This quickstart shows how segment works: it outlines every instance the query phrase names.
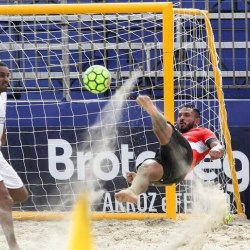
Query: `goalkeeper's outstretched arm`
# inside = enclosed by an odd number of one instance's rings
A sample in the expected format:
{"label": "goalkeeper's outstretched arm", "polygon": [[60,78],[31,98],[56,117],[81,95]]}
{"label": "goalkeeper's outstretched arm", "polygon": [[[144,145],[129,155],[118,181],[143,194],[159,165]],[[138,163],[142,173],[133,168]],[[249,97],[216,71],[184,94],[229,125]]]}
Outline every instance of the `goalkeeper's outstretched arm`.
{"label": "goalkeeper's outstretched arm", "polygon": [[142,95],[138,96],[136,100],[139,105],[151,116],[152,124],[152,129],[154,133],[157,137],[161,145],[167,145],[171,137],[173,130],[172,126],[171,125],[167,123],[167,121],[165,117],[157,108],[153,103],[151,99],[147,96],[140,96]]}

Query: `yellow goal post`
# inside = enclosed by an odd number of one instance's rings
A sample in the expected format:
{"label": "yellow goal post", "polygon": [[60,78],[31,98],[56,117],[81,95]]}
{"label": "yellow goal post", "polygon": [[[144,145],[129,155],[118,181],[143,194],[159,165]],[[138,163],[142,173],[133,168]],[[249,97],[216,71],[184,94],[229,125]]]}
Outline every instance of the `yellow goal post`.
{"label": "yellow goal post", "polygon": [[[156,3],[120,3],[110,4],[106,3],[100,4],[72,4],[16,5],[4,5],[0,7],[0,16],[19,16],[24,17],[28,16],[49,15],[67,15],[98,14],[107,15],[116,13],[123,14],[127,14],[138,13],[142,15],[145,13],[156,13],[162,15],[162,40],[156,45],[157,49],[162,44],[162,72],[164,100],[164,112],[167,118],[170,122],[174,123],[175,104],[176,92],[175,81],[178,77],[173,60],[175,51],[174,47],[176,43],[174,33],[177,29],[174,25],[174,15],[185,16],[190,20],[195,16],[203,19],[205,24],[205,29],[207,33],[206,41],[208,49],[206,53],[211,61],[211,65],[213,74],[214,83],[214,87],[216,91],[216,98],[218,101],[218,116],[221,123],[221,130],[224,138],[230,169],[233,187],[234,199],[236,203],[236,210],[239,214],[243,213],[233,155],[232,151],[230,134],[227,123],[227,116],[224,103],[222,85],[221,73],[218,67],[218,60],[211,26],[209,18],[208,12],[194,9],[181,9],[173,8],[173,3],[160,2]],[[166,199],[166,213],[145,213],[93,212],[93,218],[98,220],[101,219],[134,219],[157,218],[176,218],[176,186],[165,187]],[[14,212],[15,219],[59,219],[65,216],[65,212],[55,212],[31,211],[25,212],[25,208],[23,212]]]}

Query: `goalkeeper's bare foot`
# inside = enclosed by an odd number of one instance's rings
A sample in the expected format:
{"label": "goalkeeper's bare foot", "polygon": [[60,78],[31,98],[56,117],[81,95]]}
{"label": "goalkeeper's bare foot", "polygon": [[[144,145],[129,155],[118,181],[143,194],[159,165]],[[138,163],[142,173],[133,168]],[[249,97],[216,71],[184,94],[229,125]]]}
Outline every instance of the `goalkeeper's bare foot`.
{"label": "goalkeeper's bare foot", "polygon": [[138,196],[129,188],[122,190],[115,194],[115,199],[120,202],[126,202],[133,203],[137,203],[138,199]]}
{"label": "goalkeeper's bare foot", "polygon": [[150,98],[150,97],[143,95],[139,95],[136,99],[137,103],[147,112],[149,113],[147,114],[153,115],[157,110],[154,104],[153,103],[153,102]]}

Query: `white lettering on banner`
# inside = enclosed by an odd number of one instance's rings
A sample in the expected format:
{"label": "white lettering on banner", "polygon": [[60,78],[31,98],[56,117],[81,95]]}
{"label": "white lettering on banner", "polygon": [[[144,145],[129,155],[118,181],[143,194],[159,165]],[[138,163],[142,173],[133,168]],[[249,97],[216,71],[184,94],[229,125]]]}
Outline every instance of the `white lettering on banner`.
{"label": "white lettering on banner", "polygon": [[[246,155],[242,152],[238,151],[233,151],[234,155],[235,161],[239,161],[241,163],[240,168],[241,166],[241,170],[237,171],[236,174],[237,174],[237,178],[239,181],[239,191],[241,192],[247,189],[247,188],[249,184],[249,160]],[[229,164],[228,159],[226,158],[223,163],[223,168],[226,175],[230,178],[231,178],[231,176]],[[227,189],[229,192],[233,192],[233,185],[231,184],[227,184]]]}
{"label": "white lettering on banner", "polygon": [[[166,212],[166,199],[165,197],[161,198],[156,201],[156,198],[159,194],[155,192],[143,193],[140,196],[139,200],[135,206],[135,204],[127,203],[122,203],[115,201],[117,200],[112,200],[111,195],[109,192],[105,192],[104,195],[104,200],[102,210],[104,212],[156,212],[160,207],[160,211],[165,212]],[[180,210],[185,213],[189,213],[192,212],[192,197],[193,197],[192,193],[185,193],[177,192],[176,195],[177,202],[176,205],[176,211],[180,211]],[[230,209],[230,196],[231,195],[227,194],[228,205],[228,209]]]}
{"label": "white lettering on banner", "polygon": [[149,206],[149,211],[152,212],[157,212],[157,210],[158,209],[154,208],[154,204],[156,199],[156,193],[150,192],[147,194],[152,197],[151,198]]}
{"label": "white lettering on banner", "polygon": [[[120,161],[115,153],[109,151],[97,153],[93,158],[91,152],[77,152],[76,170],[74,169],[74,164],[71,158],[73,151],[70,143],[62,139],[48,139],[48,151],[49,171],[54,178],[60,180],[65,180],[71,178],[75,170],[77,174],[79,180],[85,180],[87,168],[90,167],[98,179],[106,181],[115,179],[121,171],[124,176],[129,169],[129,161],[135,158],[133,151],[129,151],[129,147],[128,144],[121,144],[121,148]],[[211,162],[206,159],[189,174],[186,179],[192,179],[194,173],[202,179],[211,181],[217,178],[216,170],[219,170],[223,168],[224,172],[227,177],[231,178],[230,168],[227,157],[223,161],[219,160]],[[233,151],[234,157],[241,169],[237,171],[237,177],[239,181],[239,191],[242,192],[249,186],[249,160],[243,152],[237,151]],[[140,153],[135,160],[136,166],[147,158],[150,158],[154,157],[155,152],[151,151],[145,151]],[[227,190],[232,191],[233,189],[232,184],[227,184]],[[64,154],[57,155],[57,149],[62,149]],[[64,169],[58,169],[57,167],[58,163],[64,165]],[[103,161],[108,161],[107,166],[103,167],[102,166]],[[94,164],[90,166],[91,162]]]}
{"label": "white lettering on banner", "polygon": [[[126,211],[130,211],[135,212],[136,210],[135,205],[131,203],[126,203]],[[118,203],[117,201],[116,203]]]}
{"label": "white lettering on banner", "polygon": [[78,172],[77,170],[78,180],[85,180],[86,176],[85,169],[85,164],[87,164],[87,162],[91,160],[93,156],[91,152],[88,152],[83,155],[83,153],[81,152],[77,152],[77,166]]}
{"label": "white lettering on banner", "polygon": [[[118,176],[119,170],[119,164],[120,166],[119,160],[114,153],[110,152],[101,152],[94,158],[93,163],[93,171],[96,177],[99,179],[107,181],[107,180],[111,180]],[[104,160],[108,160],[109,162],[109,164],[105,166],[105,169],[102,168],[102,163]],[[108,167],[108,172],[107,170]]]}
{"label": "white lettering on banner", "polygon": [[126,152],[128,152],[124,154],[124,153],[121,154],[121,163],[123,167],[122,168],[122,175],[125,176],[126,176],[126,172],[130,171],[129,170],[129,163],[128,165],[129,160],[134,158],[134,154],[133,151],[130,151],[129,153],[128,146],[127,144],[122,144],[121,147],[121,152]]}
{"label": "white lettering on banner", "polygon": [[176,211],[178,211],[178,207],[180,207],[182,202],[182,193],[178,192],[176,192]]}
{"label": "white lettering on banner", "polygon": [[[143,212],[147,212],[145,211],[152,212],[157,212],[157,210],[155,207],[156,199],[156,195],[158,195],[154,192],[144,193],[140,194],[140,197],[136,205],[129,203],[121,203],[114,200],[114,204],[109,192],[106,192],[104,195],[103,212],[108,212],[106,211],[113,212],[137,212],[135,211]],[[163,198],[161,207],[165,209],[165,198]]]}
{"label": "white lettering on banner", "polygon": [[[119,158],[112,152],[109,151],[97,153],[93,159],[91,152],[77,152],[77,175],[79,180],[85,180],[86,175],[86,171],[88,167],[92,168],[95,175],[98,179],[106,181],[111,180],[118,176],[120,169],[120,163]],[[48,139],[48,152],[49,170],[52,176],[56,179],[61,180],[65,180],[71,178],[74,172],[74,164],[71,159],[72,155],[72,148],[70,144],[66,140],[60,139]],[[129,160],[133,159],[134,153],[131,151],[129,151],[128,144],[121,144],[121,169],[124,176],[129,170]],[[149,157],[153,157],[155,153],[151,151],[145,151],[138,155],[136,161],[136,165],[137,165],[144,160]],[[57,169],[57,164],[64,164],[65,170],[63,171]],[[58,155],[56,154],[57,149],[63,149],[64,154]],[[102,167],[102,161],[109,161],[108,166]]]}
{"label": "white lettering on banner", "polygon": [[[223,161],[219,160],[215,160],[211,162],[208,157],[207,158],[191,171],[185,179],[187,180],[191,180],[193,179],[193,175],[195,174],[200,178],[207,181],[211,181],[216,179],[217,178],[217,174],[215,171],[223,168],[224,173],[227,177],[231,178],[231,174],[230,169],[228,158],[226,156]],[[239,161],[241,170],[236,171],[238,181],[239,189],[240,192],[242,192],[248,188],[250,179],[249,172],[249,162],[248,158],[243,152],[237,151],[233,151],[233,153],[235,160],[235,161]],[[232,192],[233,192],[233,185],[229,183],[227,183],[227,191]],[[205,171],[208,170],[210,171]]]}
{"label": "white lettering on banner", "polygon": [[183,196],[184,210],[186,212],[191,212],[192,196],[192,194],[190,193],[183,193],[184,198]]}
{"label": "white lettering on banner", "polygon": [[142,212],[146,212],[147,210],[147,206],[144,205],[147,204],[147,199],[146,195],[141,195],[140,202],[138,202],[137,206],[139,211]]}
{"label": "white lettering on banner", "polygon": [[[103,211],[107,211],[114,212],[114,210],[111,197],[110,193],[105,193],[104,197],[103,210]],[[120,211],[122,210],[117,210]]]}
{"label": "white lettering on banner", "polygon": [[[70,144],[65,140],[59,139],[52,139],[48,140],[48,159],[49,163],[48,166],[50,174],[56,179],[63,180],[70,179],[74,172],[74,165],[70,158],[72,154],[72,148]],[[61,155],[57,155],[56,153],[56,149],[59,148],[63,149],[63,154]],[[58,164],[62,164],[65,166],[65,170],[58,170],[57,167]]]}
{"label": "white lettering on banner", "polygon": [[154,158],[155,154],[155,152],[151,151],[145,151],[141,153],[140,153],[137,158],[136,161],[136,166],[137,166],[146,159],[149,158]]}
{"label": "white lettering on banner", "polygon": [[[162,203],[161,210],[164,212],[166,212],[166,198],[164,198],[166,197],[162,198]],[[180,193],[176,193],[176,197],[178,194]],[[176,206],[177,208],[177,205]]]}
{"label": "white lettering on banner", "polygon": [[[211,181],[217,178],[217,175],[215,171],[213,170],[217,170],[222,168],[222,165],[220,160],[215,160],[211,162],[207,156],[204,161],[201,162],[198,166],[194,168],[194,173],[200,178],[204,180]],[[210,170],[211,171],[206,171],[206,170]]]}
{"label": "white lettering on banner", "polygon": [[[162,212],[166,212],[166,199],[165,197],[161,198],[156,201],[156,195],[160,195],[155,192],[144,193],[140,194],[140,198],[138,200],[137,204],[126,203],[122,203],[115,201],[117,200],[112,200],[111,195],[108,191],[104,195],[103,212],[157,212],[157,207],[158,209],[159,207]],[[178,192],[176,194],[177,200],[177,204],[176,210],[178,211],[182,208],[183,212],[187,213],[192,211],[192,194],[190,193],[182,193]]]}

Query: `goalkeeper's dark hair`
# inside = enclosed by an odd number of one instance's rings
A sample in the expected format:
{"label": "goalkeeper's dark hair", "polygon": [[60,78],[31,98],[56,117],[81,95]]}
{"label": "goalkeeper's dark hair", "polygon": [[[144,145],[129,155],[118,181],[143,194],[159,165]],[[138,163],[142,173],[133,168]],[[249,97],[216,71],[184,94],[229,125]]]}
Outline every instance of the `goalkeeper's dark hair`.
{"label": "goalkeeper's dark hair", "polygon": [[7,67],[9,66],[5,63],[1,61],[0,62],[0,67]]}
{"label": "goalkeeper's dark hair", "polygon": [[200,118],[201,116],[200,110],[195,106],[192,104],[186,104],[182,106],[181,105],[180,109],[185,108],[189,108],[193,110],[195,112],[196,118]]}

